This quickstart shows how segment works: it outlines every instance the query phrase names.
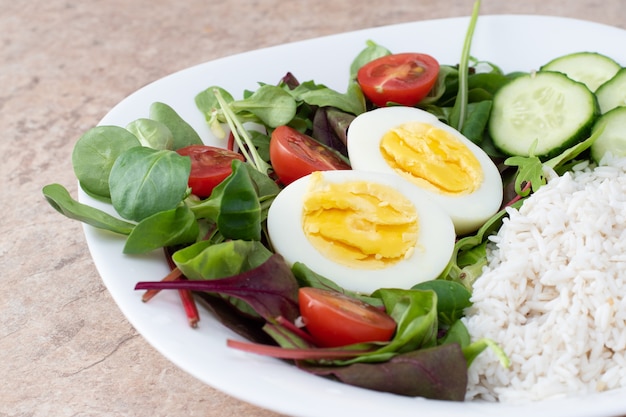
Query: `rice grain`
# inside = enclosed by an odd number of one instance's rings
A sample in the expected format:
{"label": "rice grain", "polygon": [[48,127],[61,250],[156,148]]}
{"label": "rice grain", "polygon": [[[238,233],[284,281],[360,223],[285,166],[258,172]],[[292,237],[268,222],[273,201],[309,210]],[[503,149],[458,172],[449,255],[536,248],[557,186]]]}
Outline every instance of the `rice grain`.
{"label": "rice grain", "polygon": [[596,168],[584,163],[560,177],[552,175],[548,183],[527,199],[519,210],[507,209],[508,215],[498,233],[490,237],[488,248],[488,263],[481,277],[475,282],[472,296],[473,306],[468,309],[464,320],[473,339],[491,338],[502,347],[511,360],[510,369],[503,368],[493,353],[485,352],[477,358],[469,369],[469,381],[466,399],[508,402],[521,402],[594,393],[626,386],[626,275],[626,174],[626,159],[608,158]]}

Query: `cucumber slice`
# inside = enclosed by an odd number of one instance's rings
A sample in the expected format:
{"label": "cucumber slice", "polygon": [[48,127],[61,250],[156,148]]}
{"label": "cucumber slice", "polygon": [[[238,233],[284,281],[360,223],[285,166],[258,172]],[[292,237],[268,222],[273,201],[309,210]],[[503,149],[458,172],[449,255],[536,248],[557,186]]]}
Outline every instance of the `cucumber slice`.
{"label": "cucumber slice", "polygon": [[603,84],[596,90],[596,94],[600,108],[601,113],[606,113],[616,107],[626,105],[626,68],[621,68],[615,75],[615,76]]}
{"label": "cucumber slice", "polygon": [[520,76],[506,84],[494,95],[492,111],[489,122],[489,132],[496,147],[505,154],[514,155],[529,156],[533,144],[537,141],[533,154],[539,157],[548,157],[555,156],[563,150],[586,138],[597,115],[598,109],[596,97],[584,84],[572,80],[562,73],[558,72],[541,71]]}
{"label": "cucumber slice", "polygon": [[593,127],[592,132],[603,129],[600,135],[591,146],[591,156],[594,161],[599,162],[608,151],[615,157],[621,157],[626,156],[626,107],[616,107],[598,118]]}
{"label": "cucumber slice", "polygon": [[584,83],[593,93],[601,85],[613,77],[622,67],[613,59],[601,54],[594,52],[579,52],[562,56],[551,60],[540,68],[541,71],[553,71],[562,72],[572,79]]}

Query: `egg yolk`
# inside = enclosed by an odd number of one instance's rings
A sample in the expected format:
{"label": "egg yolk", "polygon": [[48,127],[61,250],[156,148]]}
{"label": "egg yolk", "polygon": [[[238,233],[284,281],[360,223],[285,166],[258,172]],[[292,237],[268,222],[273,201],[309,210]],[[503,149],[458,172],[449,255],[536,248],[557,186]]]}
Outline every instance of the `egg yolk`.
{"label": "egg yolk", "polygon": [[416,208],[406,197],[393,188],[380,184],[363,181],[351,181],[340,183],[331,183],[324,181],[320,172],[312,173],[311,181],[303,202],[302,224],[304,233],[313,246],[325,256],[336,262],[353,268],[370,269],[381,269],[411,256],[417,243],[418,219]]}
{"label": "egg yolk", "polygon": [[468,147],[451,133],[426,123],[414,122],[400,125],[388,131],[382,138],[380,142],[380,150],[385,161],[400,175],[421,187],[444,194],[451,195],[469,194],[478,189],[483,179],[483,172],[479,161]]}

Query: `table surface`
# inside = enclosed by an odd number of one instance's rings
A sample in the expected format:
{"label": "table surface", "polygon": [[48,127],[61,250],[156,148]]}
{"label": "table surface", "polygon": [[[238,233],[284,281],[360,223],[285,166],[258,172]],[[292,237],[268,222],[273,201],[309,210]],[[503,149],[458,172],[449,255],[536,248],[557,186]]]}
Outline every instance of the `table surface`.
{"label": "table surface", "polygon": [[[4,132],[0,145],[0,201],[2,212],[0,227],[0,353],[0,416],[143,416],[275,416],[274,412],[263,410],[215,390],[175,367],[155,350],[132,327],[118,309],[100,279],[89,254],[80,224],[60,216],[42,199],[41,188],[52,181],[64,184],[74,196],[77,190],[71,164],[71,154],[74,143],[83,132],[97,124],[108,111],[131,92],[172,72],[217,58],[287,42],[382,25],[471,14],[472,0],[388,1],[382,9],[380,1],[301,0],[297,1],[192,0],[176,2],[161,0],[121,0],[72,2],[64,0],[0,0],[0,123]],[[509,1],[483,0],[480,14],[530,14],[572,17],[626,28],[626,3],[622,0],[541,0]]]}

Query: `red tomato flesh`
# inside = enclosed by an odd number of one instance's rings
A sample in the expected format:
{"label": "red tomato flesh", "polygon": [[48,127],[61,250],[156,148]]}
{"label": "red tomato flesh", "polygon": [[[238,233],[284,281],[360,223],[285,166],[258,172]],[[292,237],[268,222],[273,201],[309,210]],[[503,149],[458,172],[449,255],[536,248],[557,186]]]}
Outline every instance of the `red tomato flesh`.
{"label": "red tomato flesh", "polygon": [[365,96],[376,105],[380,107],[386,106],[388,102],[396,103],[407,106],[413,106],[423,99],[433,87],[437,79],[440,66],[437,60],[430,55],[417,53],[403,53],[384,56],[370,62],[361,67],[357,74],[357,80]]}
{"label": "red tomato flesh", "polygon": [[299,288],[299,301],[300,311],[304,325],[316,343],[321,347],[336,347],[365,342],[382,342],[389,341],[395,332],[396,324],[391,316],[371,305],[338,292],[308,287]]}
{"label": "red tomato flesh", "polygon": [[191,145],[180,149],[179,148],[176,152],[183,156],[189,156],[191,160],[191,169],[188,184],[194,194],[201,198],[208,197],[216,186],[232,173],[231,163],[234,159],[245,160],[241,154],[226,149],[204,145]]}
{"label": "red tomato flesh", "polygon": [[292,182],[315,171],[338,170],[346,170],[351,169],[350,165],[338,156],[334,151],[318,142],[314,139],[288,126],[279,126],[272,133],[269,146],[271,164],[281,183],[287,185]]}

